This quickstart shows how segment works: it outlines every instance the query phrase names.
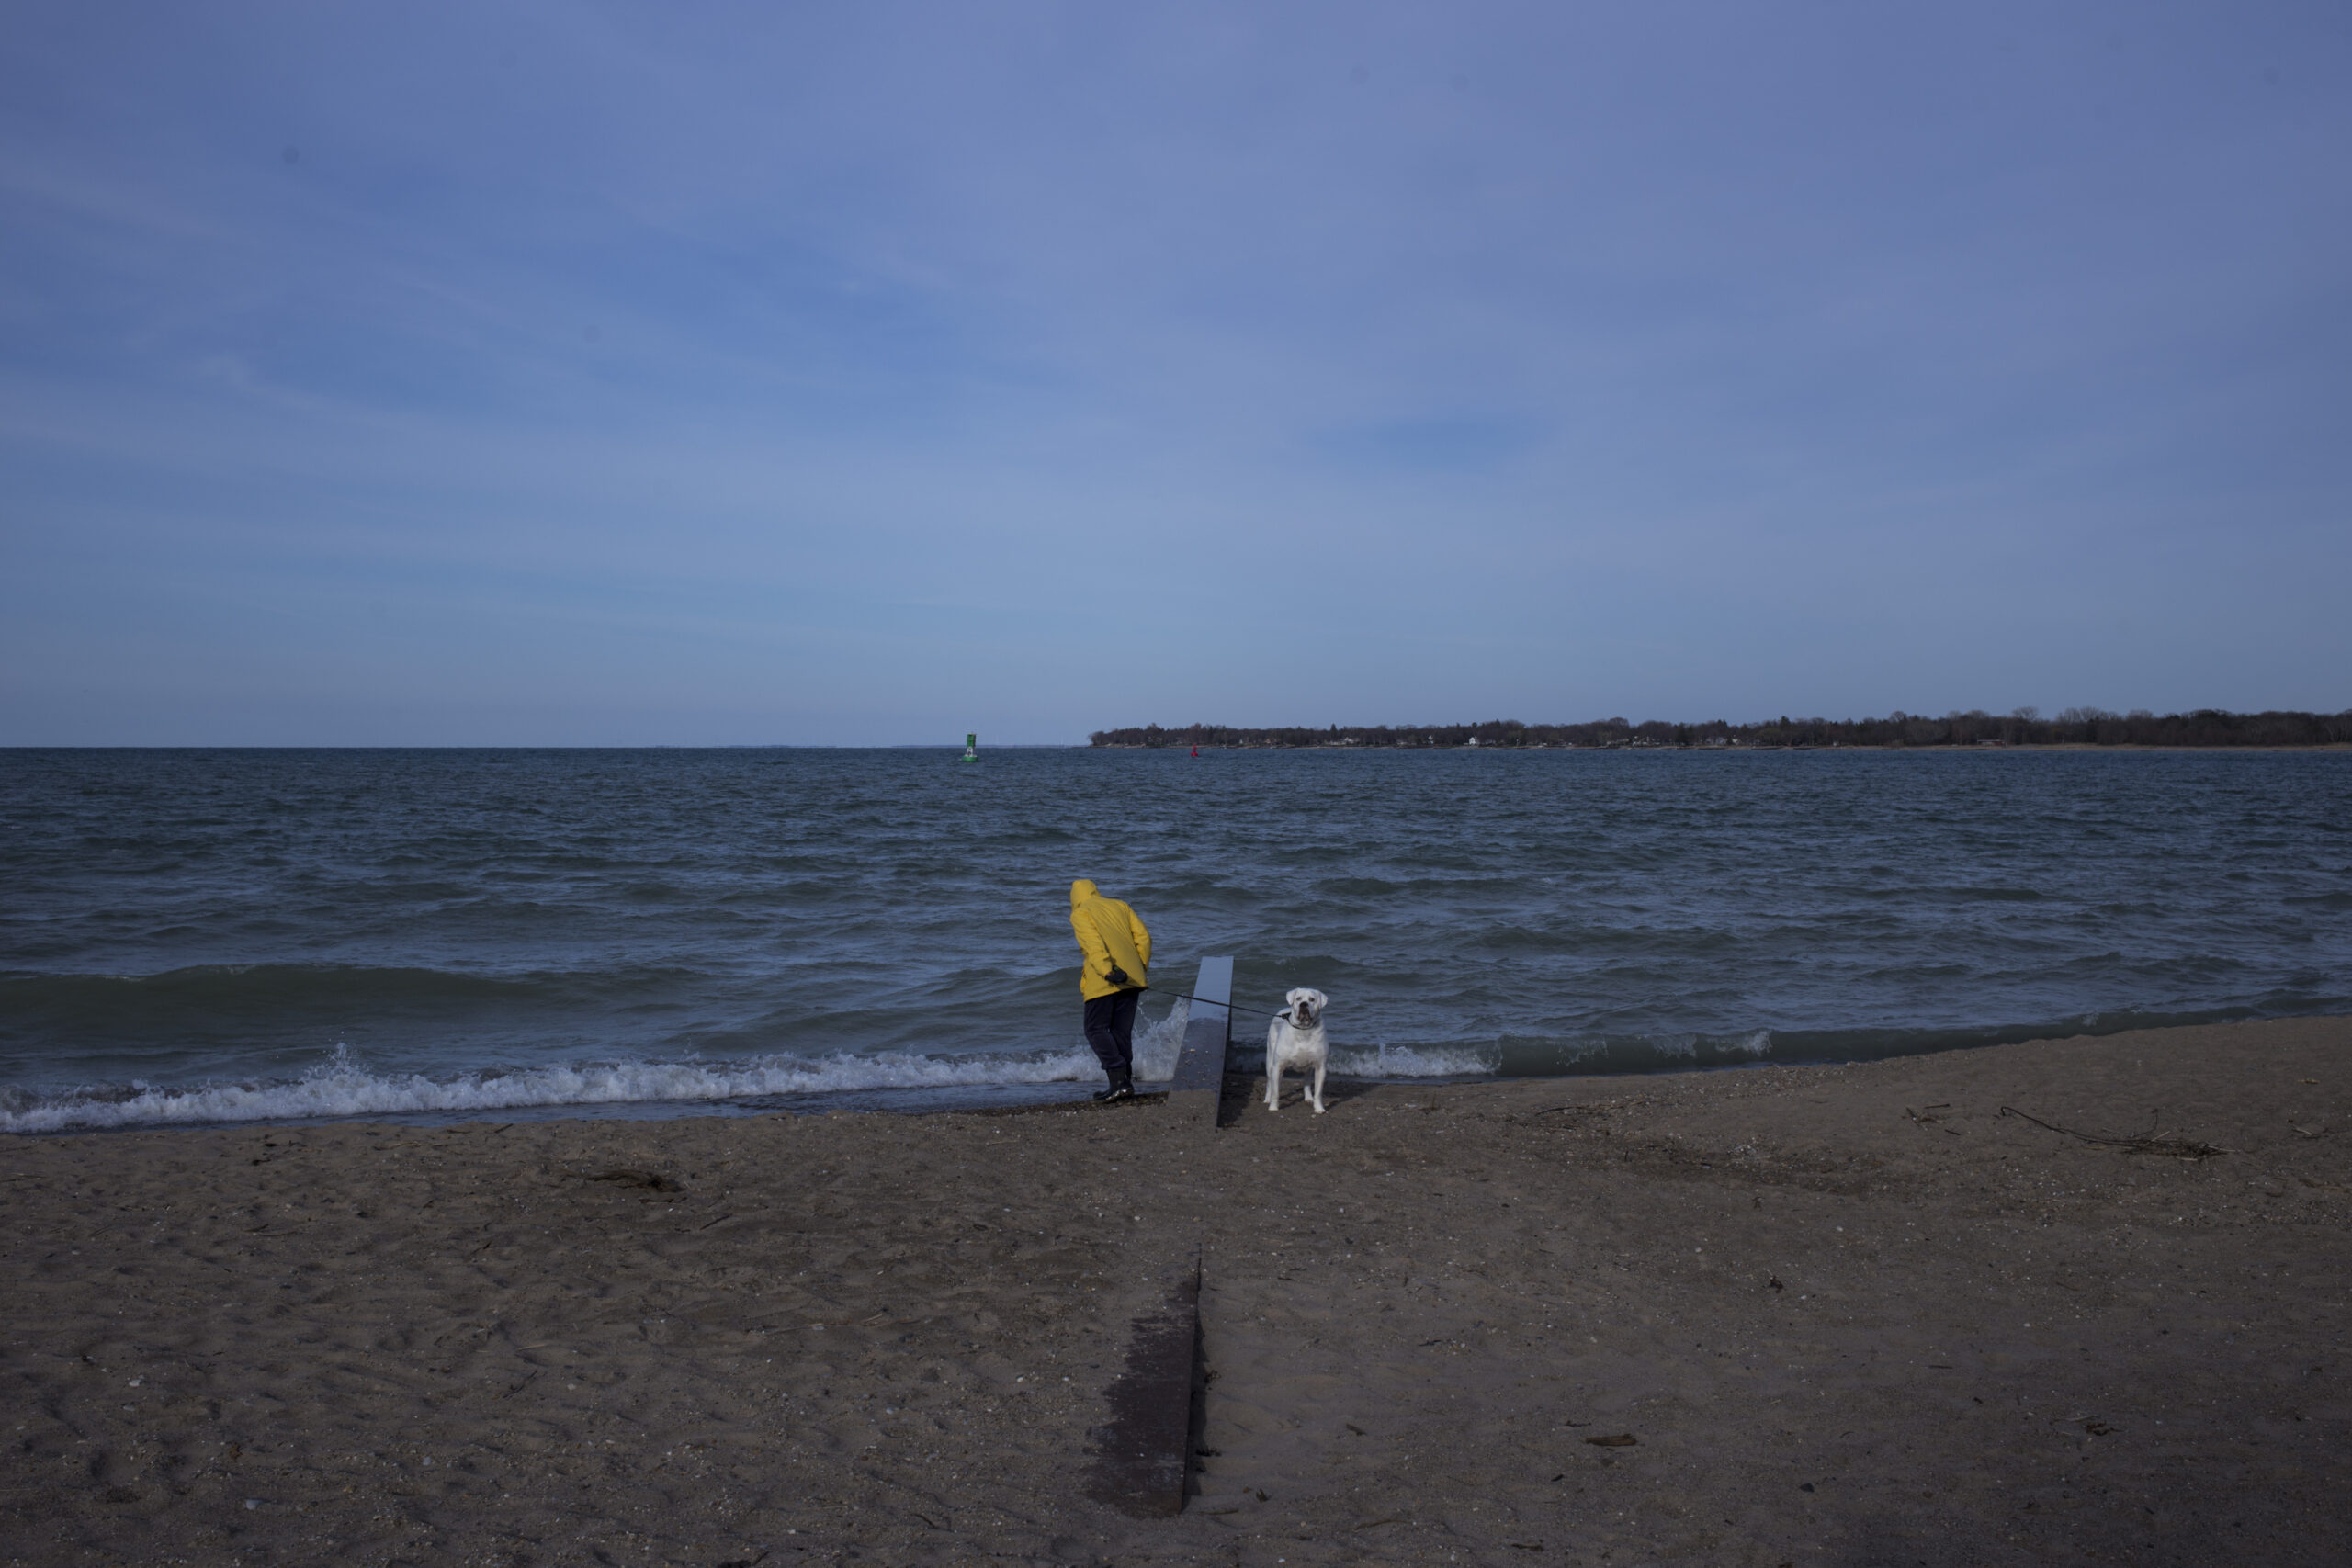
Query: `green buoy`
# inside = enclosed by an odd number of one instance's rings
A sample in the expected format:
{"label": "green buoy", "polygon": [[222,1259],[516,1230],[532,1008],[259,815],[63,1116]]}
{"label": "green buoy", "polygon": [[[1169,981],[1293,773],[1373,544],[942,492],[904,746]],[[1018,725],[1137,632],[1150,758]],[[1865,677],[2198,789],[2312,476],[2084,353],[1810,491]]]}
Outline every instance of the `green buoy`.
{"label": "green buoy", "polygon": [[967,762],[977,762],[976,733],[967,733],[966,750],[960,761]]}

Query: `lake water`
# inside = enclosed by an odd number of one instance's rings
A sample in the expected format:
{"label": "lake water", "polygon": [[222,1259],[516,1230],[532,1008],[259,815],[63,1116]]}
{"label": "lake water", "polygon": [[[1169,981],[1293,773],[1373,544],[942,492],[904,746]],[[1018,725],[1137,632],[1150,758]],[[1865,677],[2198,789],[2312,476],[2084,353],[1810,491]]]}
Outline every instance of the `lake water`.
{"label": "lake water", "polygon": [[[1202,954],[1237,956],[1237,1005],[1271,1009],[1294,984],[1327,991],[1339,1073],[1406,1078],[1845,1059],[2169,1022],[2352,1010],[2352,755],[2335,753],[1494,751],[986,751],[971,765],[952,750],[15,750],[0,751],[0,1129],[18,1131],[332,1115],[571,1114],[970,1102],[1080,1093],[1099,1080],[1082,1040],[1066,886],[1084,875],[1134,904],[1156,935],[1155,983],[1183,989]],[[1165,1077],[1179,1032],[1160,997],[1144,1006],[1143,1076]]]}

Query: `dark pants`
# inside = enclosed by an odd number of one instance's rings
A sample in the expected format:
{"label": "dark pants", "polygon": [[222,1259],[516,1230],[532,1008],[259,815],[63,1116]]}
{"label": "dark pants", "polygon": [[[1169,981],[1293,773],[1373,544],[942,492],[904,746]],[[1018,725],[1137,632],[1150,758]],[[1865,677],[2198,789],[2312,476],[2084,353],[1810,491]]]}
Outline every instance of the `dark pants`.
{"label": "dark pants", "polygon": [[1132,1034],[1141,990],[1133,987],[1103,997],[1089,998],[1084,1002],[1084,1029],[1089,1043],[1107,1074],[1132,1070]]}

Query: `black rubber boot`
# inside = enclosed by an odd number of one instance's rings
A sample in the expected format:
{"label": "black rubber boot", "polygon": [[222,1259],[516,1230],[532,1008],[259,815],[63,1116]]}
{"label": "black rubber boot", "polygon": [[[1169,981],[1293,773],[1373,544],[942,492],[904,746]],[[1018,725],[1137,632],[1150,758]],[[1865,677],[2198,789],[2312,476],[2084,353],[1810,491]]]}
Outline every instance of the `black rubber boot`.
{"label": "black rubber boot", "polygon": [[1131,1068],[1108,1069],[1109,1086],[1104,1090],[1096,1092],[1092,1097],[1096,1102],[1107,1103],[1135,1099]]}

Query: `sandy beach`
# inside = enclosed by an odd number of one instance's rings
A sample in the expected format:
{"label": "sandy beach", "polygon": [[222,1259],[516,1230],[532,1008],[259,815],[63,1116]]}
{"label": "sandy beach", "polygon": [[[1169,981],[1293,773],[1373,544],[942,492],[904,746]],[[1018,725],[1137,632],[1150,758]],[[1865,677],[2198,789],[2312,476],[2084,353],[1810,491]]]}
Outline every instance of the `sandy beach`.
{"label": "sandy beach", "polygon": [[[476,1563],[1106,1562],[2338,1563],[2351,1559],[2352,1019],[2165,1030],[1829,1067],[1416,1087],[1334,1085],[1329,1115],[1237,1104],[1222,1131],[1182,1125],[1165,1105],[933,1115],[271,1128],[14,1139],[0,1146],[7,1223],[0,1562]],[[1089,1450],[1136,1312],[1197,1255],[1208,1384],[1193,1491],[1179,1518],[1134,1519],[1088,1498]],[[2002,1112],[2007,1106],[2059,1127],[2128,1137],[2151,1127],[2224,1152],[2092,1142]]]}

